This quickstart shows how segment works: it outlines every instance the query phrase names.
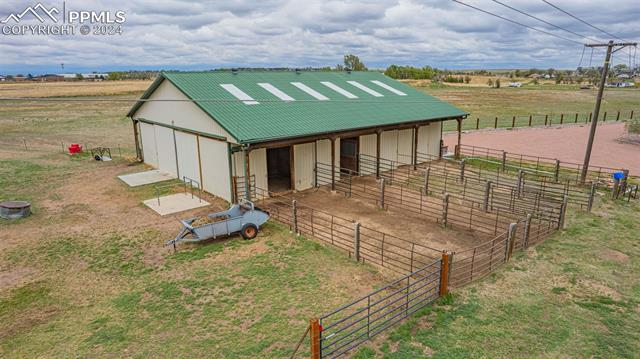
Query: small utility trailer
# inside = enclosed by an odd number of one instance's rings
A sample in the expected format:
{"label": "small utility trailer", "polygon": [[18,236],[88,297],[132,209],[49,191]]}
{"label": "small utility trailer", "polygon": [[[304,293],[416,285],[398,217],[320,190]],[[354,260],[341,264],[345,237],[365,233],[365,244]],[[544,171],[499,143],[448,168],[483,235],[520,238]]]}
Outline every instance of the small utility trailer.
{"label": "small utility trailer", "polygon": [[269,218],[268,212],[263,211],[255,207],[253,202],[244,200],[239,204],[233,205],[229,210],[210,214],[206,217],[195,217],[180,221],[184,227],[179,234],[172,240],[166,242],[166,245],[173,245],[175,250],[175,244],[180,241],[189,242],[196,242],[239,233],[243,238],[248,240],[256,237],[260,228]]}

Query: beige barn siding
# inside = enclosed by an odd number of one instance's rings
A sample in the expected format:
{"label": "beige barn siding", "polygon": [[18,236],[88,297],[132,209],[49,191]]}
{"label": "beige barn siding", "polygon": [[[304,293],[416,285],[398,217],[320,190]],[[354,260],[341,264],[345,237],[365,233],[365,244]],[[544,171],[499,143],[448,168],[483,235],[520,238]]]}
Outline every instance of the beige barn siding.
{"label": "beige barn siding", "polygon": [[[364,155],[371,156],[373,160],[376,156],[377,151],[376,150],[377,145],[376,140],[376,134],[372,134],[370,135],[364,135],[359,137],[359,154]],[[371,166],[363,165],[361,160],[359,167],[361,174],[371,174],[376,172]]]}
{"label": "beige barn siding", "polygon": [[200,151],[203,187],[204,190],[227,201],[232,201],[231,188],[231,180],[229,176],[229,160],[227,143],[206,138],[200,136]]}
{"label": "beige barn siding", "polygon": [[335,179],[336,181],[340,179],[340,140],[341,142],[340,138],[336,138],[335,143],[335,172]]}
{"label": "beige barn siding", "polygon": [[158,168],[158,155],[154,125],[143,123],[139,123],[140,127],[140,133],[142,145],[143,158],[145,163],[155,168]]}
{"label": "beige barn siding", "polygon": [[330,165],[331,163],[331,141],[328,139],[323,139],[325,140],[320,140],[316,141],[317,151],[317,160],[318,162],[323,164]]}
{"label": "beige barn siding", "polygon": [[261,148],[259,149],[251,150],[249,155],[250,169],[250,175],[255,176],[255,184],[257,188],[267,191],[268,189],[268,180],[267,165],[266,148]]}
{"label": "beige barn siding", "polygon": [[304,143],[306,144],[294,145],[293,148],[294,170],[294,177],[295,181],[293,189],[301,191],[313,187],[314,177],[315,155],[315,147],[314,143]]}
{"label": "beige barn siding", "polygon": [[413,129],[398,130],[398,145],[397,162],[401,164],[412,164],[413,144]]}
{"label": "beige barn siding", "polygon": [[154,125],[156,142],[158,150],[158,166],[159,170],[173,175],[178,177],[178,173],[176,165],[176,157],[174,136],[173,135],[174,131],[168,128]]}
{"label": "beige barn siding", "polygon": [[178,160],[178,170],[181,180],[185,177],[201,183],[199,162],[196,136],[191,134],[176,131],[175,135]]}
{"label": "beige barn siding", "polygon": [[398,130],[391,130],[389,131],[385,131],[381,133],[380,144],[380,158],[393,161],[397,161],[398,141]]}
{"label": "beige barn siding", "polygon": [[430,124],[430,130],[428,131],[429,135],[429,139],[428,154],[435,156],[439,156],[440,150],[441,130],[442,122],[435,122]]}
{"label": "beige barn siding", "polygon": [[226,137],[229,142],[235,143],[235,139],[225,130],[196,105],[187,98],[183,93],[167,80],[164,80],[156,90],[150,95],[150,100],[186,100],[184,101],[171,101],[145,102],[136,112],[133,117],[170,125],[221,136]]}

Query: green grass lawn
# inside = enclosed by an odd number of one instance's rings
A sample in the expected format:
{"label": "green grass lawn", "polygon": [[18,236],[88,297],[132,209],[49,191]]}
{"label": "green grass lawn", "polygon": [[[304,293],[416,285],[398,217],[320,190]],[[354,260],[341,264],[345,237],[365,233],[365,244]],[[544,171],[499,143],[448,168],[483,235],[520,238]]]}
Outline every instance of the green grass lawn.
{"label": "green grass lawn", "polygon": [[591,213],[571,211],[568,228],[563,232],[558,233],[540,245],[516,256],[506,268],[468,287],[456,290],[452,294],[403,324],[386,336],[359,350],[355,358],[549,358],[636,358],[640,347],[640,246],[640,204],[606,201]]}

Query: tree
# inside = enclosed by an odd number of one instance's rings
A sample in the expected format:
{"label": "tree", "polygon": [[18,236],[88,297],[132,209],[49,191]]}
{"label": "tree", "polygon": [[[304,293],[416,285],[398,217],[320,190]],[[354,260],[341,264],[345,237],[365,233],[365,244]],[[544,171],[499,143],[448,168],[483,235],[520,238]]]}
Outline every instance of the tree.
{"label": "tree", "polygon": [[496,79],[495,83],[495,87],[498,88],[500,88],[501,84],[501,83],[500,79]]}
{"label": "tree", "polygon": [[83,80],[84,78],[82,74],[78,73],[76,75],[76,79],[79,80]]}
{"label": "tree", "polygon": [[515,72],[515,77],[521,77],[521,75],[522,75],[520,70],[518,69],[516,69]]}
{"label": "tree", "polygon": [[467,76],[464,77],[464,82],[467,84],[469,84],[471,80],[471,77],[467,75]]}
{"label": "tree", "polygon": [[490,79],[488,79],[487,84],[489,87],[493,87],[493,81],[490,77]]}
{"label": "tree", "polygon": [[364,63],[360,60],[358,56],[351,54],[349,54],[344,56],[344,67],[353,71],[367,71],[367,69]]}

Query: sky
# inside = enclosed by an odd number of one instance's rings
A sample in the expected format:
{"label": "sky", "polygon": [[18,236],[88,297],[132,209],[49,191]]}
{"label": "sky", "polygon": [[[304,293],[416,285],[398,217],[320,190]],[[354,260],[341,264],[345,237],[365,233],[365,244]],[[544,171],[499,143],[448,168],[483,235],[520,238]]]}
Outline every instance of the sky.
{"label": "sky", "polygon": [[[464,2],[578,42],[570,42],[518,26],[448,0],[337,1],[330,0],[192,1],[162,0],[131,0],[124,2],[85,0],[71,0],[64,3],[65,11],[109,11],[111,16],[117,11],[124,11],[125,21],[121,24],[122,34],[108,35],[81,35],[76,27],[75,35],[13,35],[0,32],[0,73],[50,73],[156,69],[203,70],[224,67],[313,67],[336,66],[346,53],[357,54],[369,68],[384,68],[391,64],[457,69],[552,68],[572,69],[580,65],[601,64],[605,52],[587,50],[583,53],[581,42],[606,41],[608,36],[558,11],[540,0],[502,0],[502,2],[592,39],[586,40],[517,13],[490,0],[464,0]],[[636,41],[640,36],[640,7],[637,0],[549,0],[567,11],[625,40]],[[36,5],[38,1],[2,0],[0,4],[0,20]],[[26,25],[60,25],[47,19],[41,24],[32,14],[26,14],[18,24],[12,19],[1,25],[10,29]],[[55,7],[62,14],[63,2],[43,0],[45,9]],[[613,63],[629,63],[629,52],[618,52]]]}

